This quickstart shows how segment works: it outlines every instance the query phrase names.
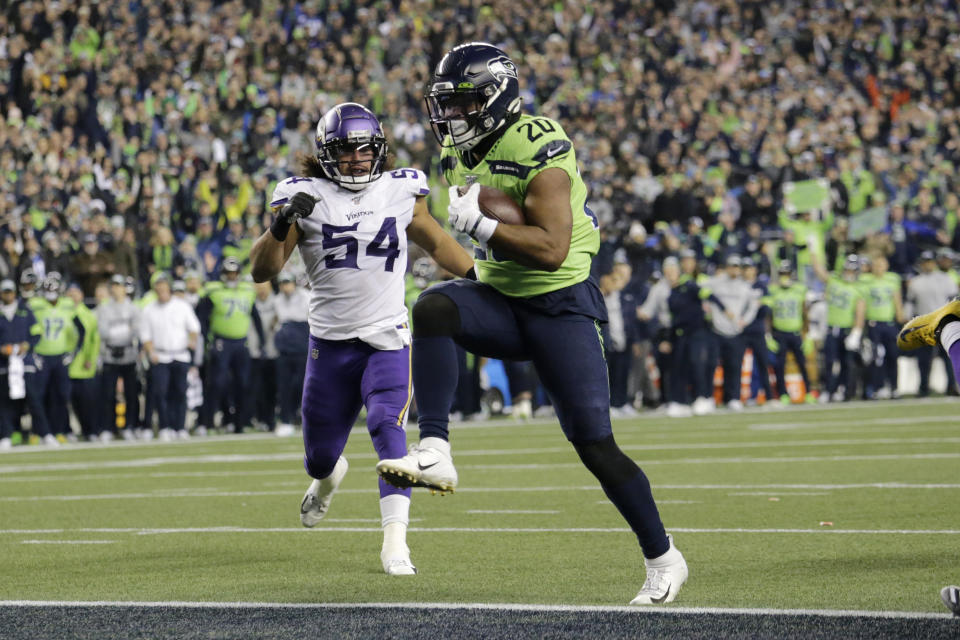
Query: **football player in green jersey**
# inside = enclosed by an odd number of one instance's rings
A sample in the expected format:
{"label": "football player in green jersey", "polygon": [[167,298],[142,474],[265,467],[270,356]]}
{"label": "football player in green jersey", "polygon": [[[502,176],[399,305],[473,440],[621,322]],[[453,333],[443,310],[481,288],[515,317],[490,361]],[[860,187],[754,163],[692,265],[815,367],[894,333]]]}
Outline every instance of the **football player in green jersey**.
{"label": "football player in green jersey", "polygon": [[804,401],[809,403],[817,401],[812,394],[803,349],[803,341],[804,327],[807,322],[807,308],[806,303],[807,287],[796,281],[793,263],[789,260],[782,260],[778,268],[778,281],[770,285],[768,294],[764,302],[771,308],[771,334],[777,346],[777,360],[774,367],[782,403],[789,404],[791,399],[787,391],[785,376],[786,357],[788,352],[792,353],[803,380],[805,391]]}
{"label": "football player in green jersey", "polygon": [[[252,284],[240,280],[241,264],[234,256],[224,258],[221,268],[222,282],[210,282],[197,307],[197,314],[208,345],[208,356],[204,403],[201,422],[208,430],[214,427],[214,414],[221,408],[221,400],[230,392],[231,405],[234,409],[233,430],[240,433],[250,422],[251,408],[246,387],[250,372],[251,362],[246,340],[252,323],[263,344],[263,328],[254,302],[256,297]],[[224,415],[223,424],[227,424],[228,416]]]}
{"label": "football player in green jersey", "polygon": [[[451,492],[458,483],[448,440],[448,418],[457,383],[456,344],[476,354],[508,360],[532,360],[552,400],[564,434],[636,534],[646,560],[646,580],[631,604],[658,604],[672,601],[688,576],[685,560],[664,530],[646,475],[616,444],[611,430],[609,389],[599,326],[607,318],[598,285],[589,277],[591,262],[599,247],[598,220],[586,206],[587,191],[578,171],[573,145],[559,123],[549,118],[522,114],[517,68],[506,53],[488,43],[468,43],[454,48],[438,63],[426,97],[433,129],[442,147],[441,168],[450,187],[449,223],[455,230],[468,233],[476,243],[476,280],[460,279],[435,285],[423,292],[413,310],[413,375],[421,439],[404,458],[383,460],[376,467],[386,480],[399,486],[421,486]],[[480,214],[477,185],[493,186],[511,196],[523,209],[525,224],[505,225]],[[462,196],[457,187],[471,186]]]}
{"label": "football player in green jersey", "polygon": [[898,396],[898,368],[897,361],[899,353],[897,342],[899,323],[903,321],[903,311],[900,275],[889,271],[888,259],[882,255],[877,255],[872,258],[870,273],[862,275],[859,280],[866,303],[866,311],[867,333],[874,346],[874,354],[871,370],[870,388],[877,399],[886,399]]}
{"label": "football player in green jersey", "polygon": [[[819,279],[826,284],[824,295],[827,303],[827,333],[824,343],[823,382],[824,392],[820,397],[821,402],[840,401],[853,396],[855,387],[852,376],[855,354],[859,349],[864,323],[866,304],[857,278],[859,271],[859,260],[855,253],[846,257],[841,274],[827,272],[818,262],[813,265]],[[839,374],[833,372],[835,363],[839,363]]]}
{"label": "football player in green jersey", "polygon": [[44,280],[42,286],[42,296],[35,298],[31,306],[37,323],[32,331],[41,337],[33,349],[36,356],[36,373],[27,376],[26,384],[31,386],[37,398],[43,399],[33,409],[33,433],[41,437],[47,445],[66,442],[70,431],[68,406],[70,395],[70,381],[68,368],[73,359],[75,346],[84,344],[85,328],[77,316],[76,306],[71,299],[61,295],[64,286],[59,272],[50,272]]}

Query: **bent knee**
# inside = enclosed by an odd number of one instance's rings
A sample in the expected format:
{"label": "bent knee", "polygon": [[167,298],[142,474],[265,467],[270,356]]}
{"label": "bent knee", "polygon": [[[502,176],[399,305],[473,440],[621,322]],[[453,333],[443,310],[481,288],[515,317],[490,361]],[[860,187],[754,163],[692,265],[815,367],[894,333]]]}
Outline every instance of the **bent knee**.
{"label": "bent knee", "polygon": [[459,331],[460,325],[459,311],[457,305],[446,295],[429,292],[420,296],[413,308],[412,316],[414,335],[418,337],[453,336]]}
{"label": "bent knee", "polygon": [[587,442],[576,440],[572,441],[573,446],[584,464],[601,483],[606,486],[619,486],[633,479],[640,470],[636,463],[624,453],[615,442],[614,437],[611,435],[603,439]]}

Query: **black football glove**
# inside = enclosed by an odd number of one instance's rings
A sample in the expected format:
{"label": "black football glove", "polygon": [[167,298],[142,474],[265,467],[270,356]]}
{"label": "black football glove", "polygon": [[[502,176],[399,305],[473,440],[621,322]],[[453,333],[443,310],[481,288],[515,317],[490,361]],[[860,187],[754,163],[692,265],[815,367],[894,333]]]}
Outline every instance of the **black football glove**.
{"label": "black football glove", "polygon": [[304,192],[298,192],[281,209],[278,217],[290,225],[298,219],[309,217],[312,213],[317,201],[314,197]]}

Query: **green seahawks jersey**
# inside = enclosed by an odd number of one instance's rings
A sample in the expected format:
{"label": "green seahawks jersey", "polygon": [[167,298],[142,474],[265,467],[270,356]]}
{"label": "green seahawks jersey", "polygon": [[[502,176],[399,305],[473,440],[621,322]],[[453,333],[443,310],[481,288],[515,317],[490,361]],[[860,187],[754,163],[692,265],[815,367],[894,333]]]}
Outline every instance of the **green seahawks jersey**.
{"label": "green seahawks jersey", "polygon": [[569,254],[556,272],[533,269],[496,255],[496,250],[477,251],[476,271],[479,279],[511,297],[530,297],[574,285],[588,278],[593,257],[599,249],[599,235],[597,217],[586,207],[587,189],[578,171],[572,143],[558,123],[551,119],[523,114],[507,128],[475,168],[464,166],[461,153],[453,147],[444,148],[441,157],[441,165],[445,179],[452,185],[465,185],[475,182],[504,191],[519,205],[523,205],[528,185],[543,170],[554,167],[564,170],[570,179],[573,220]]}
{"label": "green seahawks jersey", "polygon": [[70,298],[62,297],[54,304],[40,299],[32,306],[37,323],[40,328],[40,338],[34,349],[35,353],[46,356],[52,356],[63,355],[71,351],[71,347],[76,344],[76,331],[73,321],[77,313],[75,304]]}
{"label": "green seahawks jersey", "polygon": [[764,300],[772,310],[772,326],[774,330],[793,333],[801,333],[803,326],[803,314],[807,290],[803,284],[793,283],[785,287],[775,283],[769,287],[769,294]]}
{"label": "green seahawks jersey", "polygon": [[77,316],[84,328],[84,338],[82,344],[77,344],[78,334],[72,331],[70,351],[77,351],[76,356],[67,368],[70,379],[89,379],[95,377],[101,339],[98,328],[97,316],[83,303],[75,306]]}
{"label": "green seahawks jersey", "polygon": [[210,328],[214,337],[233,339],[245,338],[248,334],[251,321],[251,316],[256,295],[254,288],[249,283],[241,282],[235,287],[227,287],[221,282],[211,282],[206,289],[206,295],[210,300],[213,306],[210,318]]}
{"label": "green seahawks jersey", "polygon": [[825,297],[828,305],[827,318],[828,326],[848,329],[853,327],[855,323],[857,306],[862,297],[862,290],[857,282],[849,282],[840,277],[831,276],[826,286]]}
{"label": "green seahawks jersey", "polygon": [[895,296],[901,286],[901,279],[896,273],[888,272],[879,278],[872,274],[864,274],[859,280],[862,292],[866,302],[866,320],[874,322],[894,322],[896,318]]}

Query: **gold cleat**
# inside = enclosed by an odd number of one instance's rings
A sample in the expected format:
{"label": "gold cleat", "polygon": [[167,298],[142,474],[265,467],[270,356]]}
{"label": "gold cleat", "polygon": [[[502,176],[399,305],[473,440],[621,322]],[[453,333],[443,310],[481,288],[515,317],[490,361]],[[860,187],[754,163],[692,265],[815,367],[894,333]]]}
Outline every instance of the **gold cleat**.
{"label": "gold cleat", "polygon": [[951,320],[960,320],[960,299],[954,299],[932,312],[914,318],[905,324],[898,335],[897,342],[899,348],[904,351],[914,350],[923,346],[936,346],[942,325]]}

